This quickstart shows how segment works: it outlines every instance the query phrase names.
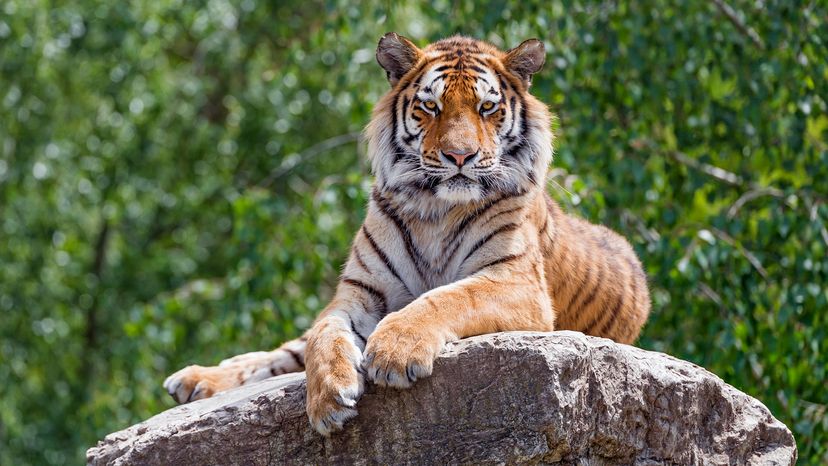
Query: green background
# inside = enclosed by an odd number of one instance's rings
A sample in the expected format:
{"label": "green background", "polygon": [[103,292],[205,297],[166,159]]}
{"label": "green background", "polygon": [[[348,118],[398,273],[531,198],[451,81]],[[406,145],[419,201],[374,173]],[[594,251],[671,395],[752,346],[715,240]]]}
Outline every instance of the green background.
{"label": "green background", "polygon": [[654,310],[638,344],[698,363],[764,403],[795,432],[802,464],[827,463],[826,314],[828,307],[828,115],[825,97],[828,93],[828,7],[825,1],[578,1],[408,2],[157,0],[148,2],[11,0],[0,3],[0,464],[82,463],[85,449],[104,436],[174,405],[160,384],[169,373],[191,363],[213,364],[236,353],[270,348],[301,333],[330,296],[353,234],[363,218],[370,178],[359,133],[369,118],[372,105],[389,86],[373,55],[380,34],[394,30],[422,44],[459,32],[508,48],[529,37],[540,37],[548,47],[547,63],[532,89],[559,117],[550,192],[569,210],[618,230],[631,240],[648,269]]}

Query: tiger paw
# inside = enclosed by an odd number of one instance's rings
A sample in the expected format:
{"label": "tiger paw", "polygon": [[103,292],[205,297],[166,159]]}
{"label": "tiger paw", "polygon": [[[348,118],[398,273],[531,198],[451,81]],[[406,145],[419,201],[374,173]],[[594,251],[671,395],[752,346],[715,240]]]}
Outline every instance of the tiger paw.
{"label": "tiger paw", "polygon": [[204,367],[196,365],[191,365],[169,376],[162,385],[168,393],[180,404],[187,403],[201,399],[208,398],[221,391],[240,385],[242,379],[240,371],[236,368],[231,366],[213,367]]}
{"label": "tiger paw", "polygon": [[388,315],[378,326],[373,334],[369,337],[364,354],[364,364],[367,378],[378,385],[400,388],[408,388],[418,379],[431,375],[434,360],[445,343],[445,339],[435,332],[431,332],[426,328],[413,326],[402,313]]}
{"label": "tiger paw", "polygon": [[357,416],[356,404],[364,391],[364,383],[362,375],[353,366],[345,378],[335,377],[327,377],[321,381],[313,382],[309,379],[308,384],[307,415],[312,426],[316,431],[325,436],[343,429],[345,422]]}
{"label": "tiger paw", "polygon": [[353,341],[353,337],[343,331],[335,318],[328,318],[318,322],[309,339],[306,356],[307,395],[306,410],[311,426],[322,435],[327,436],[342,429],[345,422],[357,416],[356,405],[364,390],[364,379],[361,369],[362,353]]}

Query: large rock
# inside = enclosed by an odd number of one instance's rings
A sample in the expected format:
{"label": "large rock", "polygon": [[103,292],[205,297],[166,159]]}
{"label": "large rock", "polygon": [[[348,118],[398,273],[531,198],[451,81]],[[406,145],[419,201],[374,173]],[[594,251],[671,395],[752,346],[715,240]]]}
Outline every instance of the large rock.
{"label": "large rock", "polygon": [[475,337],[448,345],[436,363],[433,376],[417,382],[412,389],[403,391],[369,386],[358,405],[360,415],[339,434],[326,440],[310,429],[305,412],[305,381],[303,373],[276,377],[170,410],[108,437],[87,452],[88,464],[228,465],[357,463],[362,464],[667,464],[795,464],[796,450],[792,433],[757,400],[739,391],[699,366],[664,355],[573,332],[538,333],[518,332]]}

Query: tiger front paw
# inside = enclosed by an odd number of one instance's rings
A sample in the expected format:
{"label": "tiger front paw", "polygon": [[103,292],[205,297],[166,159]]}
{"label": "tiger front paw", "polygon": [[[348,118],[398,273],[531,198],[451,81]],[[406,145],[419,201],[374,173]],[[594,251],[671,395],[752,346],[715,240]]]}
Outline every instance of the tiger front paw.
{"label": "tiger front paw", "polygon": [[311,426],[318,432],[326,437],[343,429],[344,423],[357,415],[356,405],[364,390],[364,379],[361,369],[362,353],[349,338],[341,335],[323,336],[310,339],[306,357],[307,397],[306,410]]}
{"label": "tiger front paw", "polygon": [[388,315],[378,326],[375,331],[368,339],[364,355],[364,364],[367,378],[378,385],[400,388],[408,388],[418,379],[431,375],[434,361],[446,340],[438,333],[411,323],[402,313]]}
{"label": "tiger front paw", "polygon": [[354,367],[343,377],[328,377],[323,380],[312,384],[309,378],[308,383],[307,415],[312,426],[316,431],[325,436],[343,429],[345,422],[357,416],[356,404],[364,391],[364,383],[362,375]]}
{"label": "tiger front paw", "polygon": [[180,404],[187,403],[201,399],[208,398],[219,392],[239,385],[239,374],[230,367],[206,367],[195,365],[191,365],[169,376],[163,383],[164,389]]}

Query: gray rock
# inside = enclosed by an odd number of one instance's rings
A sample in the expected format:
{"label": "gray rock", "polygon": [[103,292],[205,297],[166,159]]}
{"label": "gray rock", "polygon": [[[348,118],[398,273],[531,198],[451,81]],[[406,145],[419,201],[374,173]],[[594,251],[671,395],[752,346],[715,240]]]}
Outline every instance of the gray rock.
{"label": "gray rock", "polygon": [[572,332],[539,333],[515,332],[475,337],[448,345],[436,362],[433,376],[417,382],[412,389],[403,391],[369,386],[358,405],[359,415],[338,435],[325,439],[310,429],[305,412],[305,373],[277,377],[222,393],[212,398],[176,407],[120,432],[111,434],[87,452],[88,464],[226,465],[303,464],[637,464],[731,464],[794,465],[797,453],[792,433],[763,405],[699,366],[662,354]]}

